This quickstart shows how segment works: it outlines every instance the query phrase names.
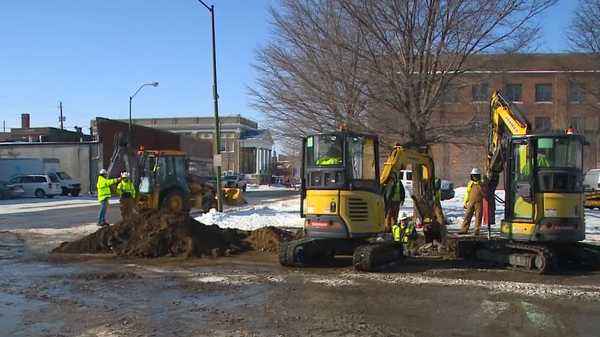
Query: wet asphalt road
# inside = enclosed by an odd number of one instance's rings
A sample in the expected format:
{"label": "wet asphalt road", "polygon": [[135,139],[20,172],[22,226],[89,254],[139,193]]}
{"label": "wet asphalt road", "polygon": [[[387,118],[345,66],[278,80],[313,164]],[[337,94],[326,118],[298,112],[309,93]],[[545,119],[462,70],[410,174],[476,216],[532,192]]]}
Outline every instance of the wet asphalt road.
{"label": "wet asphalt road", "polygon": [[[276,255],[256,252],[221,259],[187,259],[163,258],[151,260],[102,257],[29,255],[31,245],[51,238],[25,231],[5,232],[6,228],[64,228],[94,221],[97,209],[96,205],[64,209],[50,209],[38,212],[0,215],[0,336],[81,337],[190,336],[457,336],[525,337],[533,336],[597,336],[600,329],[600,273],[585,272],[568,275],[544,276],[500,270],[468,270],[444,260],[412,260],[378,273],[356,273],[347,260],[341,259],[332,268],[289,269],[278,266]],[[262,199],[274,199],[294,194],[286,191],[260,191],[247,193],[250,204]],[[118,217],[118,205],[112,205],[110,215]]]}

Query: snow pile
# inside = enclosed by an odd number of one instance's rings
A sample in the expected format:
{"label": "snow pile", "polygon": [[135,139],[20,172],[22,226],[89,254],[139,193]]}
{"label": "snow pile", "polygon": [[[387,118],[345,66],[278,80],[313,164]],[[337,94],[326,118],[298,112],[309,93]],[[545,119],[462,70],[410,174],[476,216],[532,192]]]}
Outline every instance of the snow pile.
{"label": "snow pile", "polygon": [[226,209],[222,214],[213,209],[209,212],[195,218],[196,220],[205,224],[216,224],[222,228],[235,228],[245,230],[253,230],[268,226],[279,227],[302,228],[304,221],[300,216],[300,199],[298,195],[290,198],[274,200],[272,199],[262,201],[255,205]]}
{"label": "snow pile", "polygon": [[97,225],[93,223],[89,223],[74,227],[62,228],[44,228],[7,230],[7,232],[11,232],[25,239],[27,249],[32,253],[37,254],[45,254],[49,252],[64,241],[76,240],[92,233],[98,229]]}

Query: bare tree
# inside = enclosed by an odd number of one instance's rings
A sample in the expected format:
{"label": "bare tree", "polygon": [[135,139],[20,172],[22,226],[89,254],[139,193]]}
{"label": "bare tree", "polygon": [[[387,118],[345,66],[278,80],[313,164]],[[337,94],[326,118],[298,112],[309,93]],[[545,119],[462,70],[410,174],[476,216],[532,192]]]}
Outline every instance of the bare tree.
{"label": "bare tree", "polygon": [[600,1],[596,0],[579,0],[579,4],[572,20],[568,34],[569,41],[573,49],[581,52],[596,53],[600,53]]}
{"label": "bare tree", "polygon": [[344,24],[348,19],[337,0],[286,0],[282,2],[283,14],[271,9],[275,34],[275,39],[259,51],[255,67],[258,73],[257,89],[250,88],[250,93],[254,98],[254,106],[265,113],[272,124],[273,133],[291,142],[308,133],[330,131],[344,123],[353,129],[364,130],[366,126],[366,113],[365,78],[361,73],[359,54],[338,43],[331,43],[330,39],[347,41],[355,45],[360,44],[359,32],[354,26]]}
{"label": "bare tree", "polygon": [[539,31],[532,19],[557,1],[555,0],[301,0],[284,0],[282,15],[272,10],[276,39],[259,53],[257,68],[260,77],[257,89],[251,92],[257,99],[256,106],[271,118],[286,126],[288,131],[297,127],[301,132],[331,130],[343,120],[355,128],[376,132],[391,141],[399,140],[417,144],[429,144],[444,141],[469,128],[450,125],[443,127],[432,125],[432,115],[439,107],[440,99],[464,72],[477,65],[468,62],[471,56],[483,53],[515,52],[527,47]]}

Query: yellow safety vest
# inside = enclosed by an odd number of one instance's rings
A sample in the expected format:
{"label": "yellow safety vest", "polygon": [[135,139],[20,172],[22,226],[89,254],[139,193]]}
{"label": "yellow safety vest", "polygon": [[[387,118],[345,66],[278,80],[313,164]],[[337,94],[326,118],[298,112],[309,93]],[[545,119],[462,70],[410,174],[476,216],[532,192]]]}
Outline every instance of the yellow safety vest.
{"label": "yellow safety vest", "polygon": [[331,157],[326,157],[319,159],[317,162],[318,165],[328,166],[333,165],[339,165],[337,164],[341,163],[341,158]]}
{"label": "yellow safety vest", "polygon": [[135,196],[136,192],[132,181],[128,179],[123,179],[117,186],[117,193],[122,197],[124,193],[128,193],[133,199]]}
{"label": "yellow safety vest", "polygon": [[111,191],[110,186],[116,183],[117,179],[108,179],[103,176],[99,175],[101,176],[98,176],[97,184],[96,188],[97,186],[98,201],[102,202],[105,199],[110,197],[111,195]]}

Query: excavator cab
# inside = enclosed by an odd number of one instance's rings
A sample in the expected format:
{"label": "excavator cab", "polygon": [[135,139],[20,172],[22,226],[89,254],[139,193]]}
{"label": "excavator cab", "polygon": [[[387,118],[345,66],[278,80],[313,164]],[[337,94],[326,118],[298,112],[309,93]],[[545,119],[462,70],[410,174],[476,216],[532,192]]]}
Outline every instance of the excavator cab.
{"label": "excavator cab", "polygon": [[158,209],[163,209],[174,212],[179,212],[189,210],[191,193],[187,180],[187,171],[185,153],[173,150],[147,150],[138,152],[139,158],[139,169],[140,175],[138,188],[139,192],[138,204],[143,208]]}
{"label": "excavator cab", "polygon": [[506,198],[505,216],[501,226],[502,233],[506,238],[522,241],[531,241],[574,242],[583,240],[585,236],[583,201],[583,159],[582,154],[585,140],[580,134],[562,134],[511,136],[508,148],[505,175],[505,188]]}
{"label": "excavator cab", "polygon": [[383,198],[380,194],[378,152],[378,141],[376,136],[349,132],[337,132],[307,136],[303,141],[302,192],[301,214],[305,219],[305,228],[309,237],[332,238],[344,239],[365,237],[383,231]]}

